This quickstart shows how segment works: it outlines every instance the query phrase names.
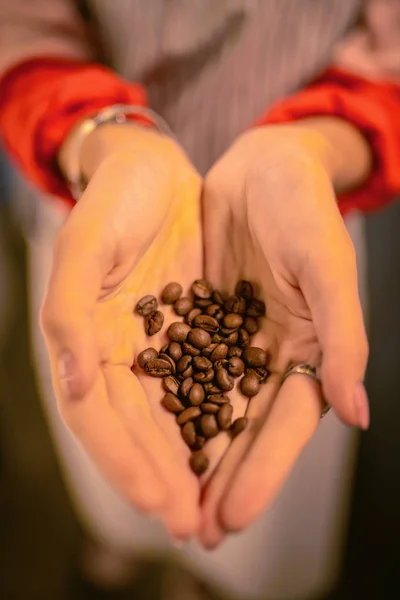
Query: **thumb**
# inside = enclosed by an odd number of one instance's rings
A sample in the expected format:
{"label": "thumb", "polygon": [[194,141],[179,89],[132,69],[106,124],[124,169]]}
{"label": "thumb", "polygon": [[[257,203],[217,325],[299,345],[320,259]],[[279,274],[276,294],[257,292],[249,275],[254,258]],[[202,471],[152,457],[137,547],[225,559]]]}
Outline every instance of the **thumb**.
{"label": "thumb", "polygon": [[368,400],[363,384],[368,357],[368,344],[358,290],[356,258],[354,248],[343,227],[343,235],[339,235],[335,244],[327,244],[325,248],[318,247],[318,253],[311,257],[306,269],[303,270],[299,283],[310,310],[322,351],[321,380],[325,399],[333,407],[340,418],[349,424],[367,429],[369,425],[369,411]]}

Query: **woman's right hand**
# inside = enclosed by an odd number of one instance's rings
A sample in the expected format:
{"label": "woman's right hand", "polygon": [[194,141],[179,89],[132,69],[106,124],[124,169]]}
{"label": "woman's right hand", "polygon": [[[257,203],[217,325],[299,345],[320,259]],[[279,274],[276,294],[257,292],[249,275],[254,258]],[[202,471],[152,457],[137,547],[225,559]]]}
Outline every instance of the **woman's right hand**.
{"label": "woman's right hand", "polygon": [[[183,539],[196,533],[199,522],[199,482],[188,467],[189,451],[182,439],[174,417],[161,406],[162,391],[160,381],[144,375],[136,366],[131,370],[139,352],[150,345],[158,349],[166,342],[165,333],[150,338],[145,335],[143,318],[134,313],[136,302],[147,293],[158,296],[167,282],[176,281],[188,289],[194,279],[202,275],[202,244],[199,201],[202,181],[182,150],[175,142],[151,130],[129,125],[125,127],[106,125],[92,133],[83,149],[82,166],[90,182],[82,197],[70,213],[57,238],[50,281],[42,312],[42,324],[50,357],[53,381],[60,411],[66,423],[96,464],[122,495],[143,512],[158,515],[174,538]],[[176,320],[171,311],[165,310],[164,332],[171,321]]]}

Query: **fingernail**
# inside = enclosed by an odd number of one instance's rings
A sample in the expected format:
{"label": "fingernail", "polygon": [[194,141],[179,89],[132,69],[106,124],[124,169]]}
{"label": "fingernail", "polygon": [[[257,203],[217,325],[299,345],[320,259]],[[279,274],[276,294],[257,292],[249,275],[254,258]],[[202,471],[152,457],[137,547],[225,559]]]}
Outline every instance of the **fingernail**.
{"label": "fingernail", "polygon": [[354,402],[358,423],[362,430],[367,430],[370,423],[370,415],[369,404],[367,394],[364,385],[360,382],[356,387],[354,393]]}
{"label": "fingernail", "polygon": [[64,388],[64,392],[70,395],[74,395],[76,384],[76,369],[75,360],[71,352],[67,351],[62,354],[58,362],[58,375],[60,382],[61,386]]}

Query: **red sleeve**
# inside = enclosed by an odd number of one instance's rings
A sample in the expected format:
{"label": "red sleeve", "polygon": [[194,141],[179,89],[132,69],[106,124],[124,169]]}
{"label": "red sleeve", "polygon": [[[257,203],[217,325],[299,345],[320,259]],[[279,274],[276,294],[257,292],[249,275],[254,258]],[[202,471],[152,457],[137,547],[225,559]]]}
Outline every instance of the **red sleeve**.
{"label": "red sleeve", "polygon": [[363,134],[371,145],[374,158],[373,169],[367,181],[360,187],[339,197],[339,207],[343,214],[355,209],[368,211],[381,207],[400,193],[400,85],[388,82],[374,82],[332,68],[326,72],[314,83],[292,96],[276,104],[259,121],[257,125],[288,122],[318,115],[335,116],[354,124]]}
{"label": "red sleeve", "polygon": [[139,85],[130,83],[120,78],[107,68],[97,64],[85,64],[78,62],[60,59],[36,59],[19,64],[4,75],[0,81],[0,129],[5,146],[25,175],[42,190],[72,202],[72,197],[57,167],[57,153],[65,137],[73,125],[82,118],[112,104],[146,105],[146,95],[144,89]]}

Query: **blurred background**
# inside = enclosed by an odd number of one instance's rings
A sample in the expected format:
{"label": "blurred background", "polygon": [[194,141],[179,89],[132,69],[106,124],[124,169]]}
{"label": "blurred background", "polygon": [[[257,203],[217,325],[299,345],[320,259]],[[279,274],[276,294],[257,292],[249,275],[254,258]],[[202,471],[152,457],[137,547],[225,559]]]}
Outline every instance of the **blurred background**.
{"label": "blurred background", "polygon": [[[29,195],[15,202],[15,176],[0,152],[0,598],[6,600],[66,600],[80,598],[118,598],[115,594],[100,594],[85,588],[79,580],[79,558],[84,536],[70,506],[41,409],[30,356],[27,312],[26,253],[24,233],[35,226],[34,204]],[[370,339],[371,353],[368,375],[368,389],[371,402],[371,428],[361,438],[341,581],[328,600],[400,598],[400,434],[400,203],[395,203],[383,211],[367,218],[367,237],[369,256]],[[148,563],[130,596],[142,600],[158,600],[164,565]],[[190,600],[183,592],[176,599]]]}

